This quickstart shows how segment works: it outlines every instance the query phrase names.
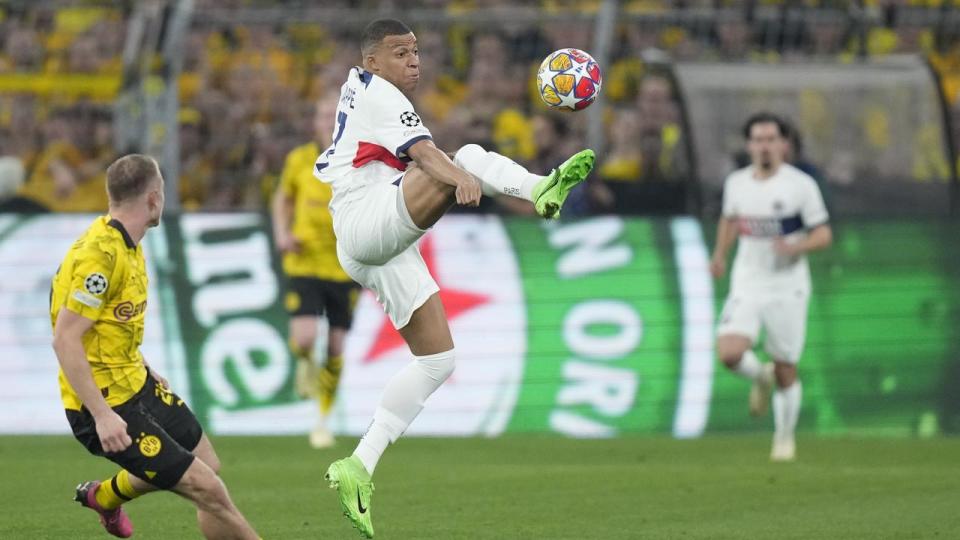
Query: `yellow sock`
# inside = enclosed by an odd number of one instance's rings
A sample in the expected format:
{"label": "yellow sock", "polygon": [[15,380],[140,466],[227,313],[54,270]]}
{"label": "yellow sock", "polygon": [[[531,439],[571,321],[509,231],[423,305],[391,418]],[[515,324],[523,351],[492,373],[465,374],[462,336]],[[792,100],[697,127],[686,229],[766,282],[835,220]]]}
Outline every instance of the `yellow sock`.
{"label": "yellow sock", "polygon": [[340,380],[343,364],[343,358],[341,354],[337,356],[329,356],[323,368],[320,372],[318,377],[319,397],[319,404],[322,417],[328,415],[333,405]]}
{"label": "yellow sock", "polygon": [[318,391],[317,384],[317,367],[314,361],[312,348],[300,348],[296,343],[291,340],[289,344],[290,349],[296,360],[295,390],[298,395],[304,398],[316,396]]}
{"label": "yellow sock", "polygon": [[98,504],[103,508],[107,510],[112,510],[119,507],[124,503],[136,498],[142,494],[134,490],[129,478],[129,474],[126,470],[122,470],[114,476],[102,482],[95,493],[95,497]]}
{"label": "yellow sock", "polygon": [[288,344],[291,351],[296,360],[303,361],[308,363],[313,364],[313,348],[301,348],[295,343],[291,340]]}

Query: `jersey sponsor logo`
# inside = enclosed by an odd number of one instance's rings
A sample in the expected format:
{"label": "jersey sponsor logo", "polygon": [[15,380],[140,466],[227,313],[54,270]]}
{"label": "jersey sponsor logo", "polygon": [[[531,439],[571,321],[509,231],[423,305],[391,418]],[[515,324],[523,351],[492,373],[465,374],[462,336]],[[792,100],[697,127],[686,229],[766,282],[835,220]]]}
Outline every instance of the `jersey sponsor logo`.
{"label": "jersey sponsor logo", "polygon": [[779,218],[769,218],[741,217],[738,221],[738,227],[740,234],[744,236],[763,237],[772,237],[790,234],[804,228],[802,217],[799,214],[794,216]]}
{"label": "jersey sponsor logo", "polygon": [[778,219],[774,218],[749,218],[743,217],[739,219],[739,230],[741,235],[764,237],[773,237],[781,234],[781,227]]}
{"label": "jersey sponsor logo", "polygon": [[103,274],[94,272],[85,277],[84,284],[85,289],[90,293],[96,295],[100,295],[106,291],[108,286],[108,281]]}
{"label": "jersey sponsor logo", "polygon": [[153,435],[149,435],[141,434],[141,438],[139,440],[139,449],[142,455],[146,457],[155,457],[161,451],[162,445],[161,440],[157,437]]}
{"label": "jersey sponsor logo", "polygon": [[114,315],[117,320],[126,322],[145,311],[146,305],[146,300],[136,305],[129,301],[125,301],[114,307]]}
{"label": "jersey sponsor logo", "polygon": [[421,123],[420,117],[414,111],[409,111],[401,113],[400,118],[401,123],[405,126],[410,127],[415,127],[420,125]]}
{"label": "jersey sponsor logo", "polygon": [[83,291],[79,290],[75,290],[72,295],[73,298],[82,304],[92,308],[99,308],[102,304],[102,300]]}

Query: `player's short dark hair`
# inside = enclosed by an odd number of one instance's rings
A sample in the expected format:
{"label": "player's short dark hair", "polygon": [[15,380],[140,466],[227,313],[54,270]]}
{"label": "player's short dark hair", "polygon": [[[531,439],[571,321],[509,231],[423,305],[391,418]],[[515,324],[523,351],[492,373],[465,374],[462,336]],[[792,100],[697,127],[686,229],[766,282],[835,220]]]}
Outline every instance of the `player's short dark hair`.
{"label": "player's short dark hair", "polygon": [[408,26],[399,20],[393,19],[378,19],[368,24],[363,31],[360,42],[361,53],[365,55],[382,42],[385,37],[395,35],[405,35],[412,32]]}
{"label": "player's short dark hair", "polygon": [[109,199],[112,204],[121,203],[135,198],[143,194],[154,180],[161,176],[157,162],[150,156],[139,154],[129,154],[118,159],[111,164],[106,171],[106,182]]}
{"label": "player's short dark hair", "polygon": [[745,139],[749,139],[751,134],[752,127],[757,124],[771,123],[776,124],[780,135],[785,138],[789,137],[790,132],[790,128],[786,121],[774,114],[769,112],[758,112],[749,117],[745,123],[743,129],[743,134]]}

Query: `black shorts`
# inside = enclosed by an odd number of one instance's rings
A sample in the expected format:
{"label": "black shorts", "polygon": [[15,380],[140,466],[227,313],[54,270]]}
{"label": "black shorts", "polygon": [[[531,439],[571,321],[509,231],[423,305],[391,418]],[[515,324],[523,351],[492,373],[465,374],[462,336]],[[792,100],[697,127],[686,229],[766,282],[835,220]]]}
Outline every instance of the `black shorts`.
{"label": "black shorts", "polygon": [[117,453],[104,452],[97,434],[94,419],[86,407],[79,411],[66,410],[67,417],[75,436],[90,453],[107,458],[137,477],[161,489],[170,489],[178,483],[195,458],[191,452],[197,447],[203,434],[201,426],[192,412],[180,398],[157,384],[149,375],[143,387],[132,399],[112,409],[127,423],[127,432],[133,443],[124,451]]}
{"label": "black shorts", "polygon": [[292,316],[326,316],[331,327],[349,329],[352,324],[353,312],[360,289],[359,285],[353,282],[337,282],[305,277],[289,277],[288,282],[288,290],[285,300],[285,304],[288,314]]}

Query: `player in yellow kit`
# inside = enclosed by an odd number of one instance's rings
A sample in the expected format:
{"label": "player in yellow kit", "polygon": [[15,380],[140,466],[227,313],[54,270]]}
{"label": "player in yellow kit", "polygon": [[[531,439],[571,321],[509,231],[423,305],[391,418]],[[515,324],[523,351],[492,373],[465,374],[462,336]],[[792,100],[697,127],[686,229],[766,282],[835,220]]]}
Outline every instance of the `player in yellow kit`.
{"label": "player in yellow kit", "polygon": [[76,489],[76,501],[98,513],[103,527],[112,535],[125,538],[133,535],[133,527],[121,504],[155,490],[172,490],[195,503],[200,530],[208,538],[259,538],[231,500],[218,474],[220,461],[192,412],[168,387],[166,380],[152,371],[138,349],[143,337],[148,285],[143,249],[140,243],[148,228],[158,226],[164,206],[163,180],[156,161],[149,157],[132,153],[117,160],[106,171],[110,215],[98,217],[69,250],[54,277],[50,297],[50,314],[53,327],[53,346],[60,364],[59,383],[66,414],[75,437],[94,455],[106,457],[122,469],[108,480],[83,482]]}
{"label": "player in yellow kit", "polygon": [[[291,350],[297,361],[295,388],[301,398],[316,398],[320,409],[318,423],[309,436],[310,444],[317,449],[332,446],[335,440],[327,426],[327,419],[334,403],[343,365],[344,338],[352,323],[352,315],[359,288],[343,270],[338,260],[331,216],[328,206],[332,193],[331,187],[312,176],[315,160],[330,143],[337,104],[336,95],[318,101],[313,125],[316,141],[299,146],[289,153],[273,203],[273,224],[276,245],[283,254],[283,270],[289,280],[285,303],[290,318],[289,329]],[[319,366],[312,353],[318,336],[318,324],[320,316],[326,316],[329,326],[325,361]]]}

